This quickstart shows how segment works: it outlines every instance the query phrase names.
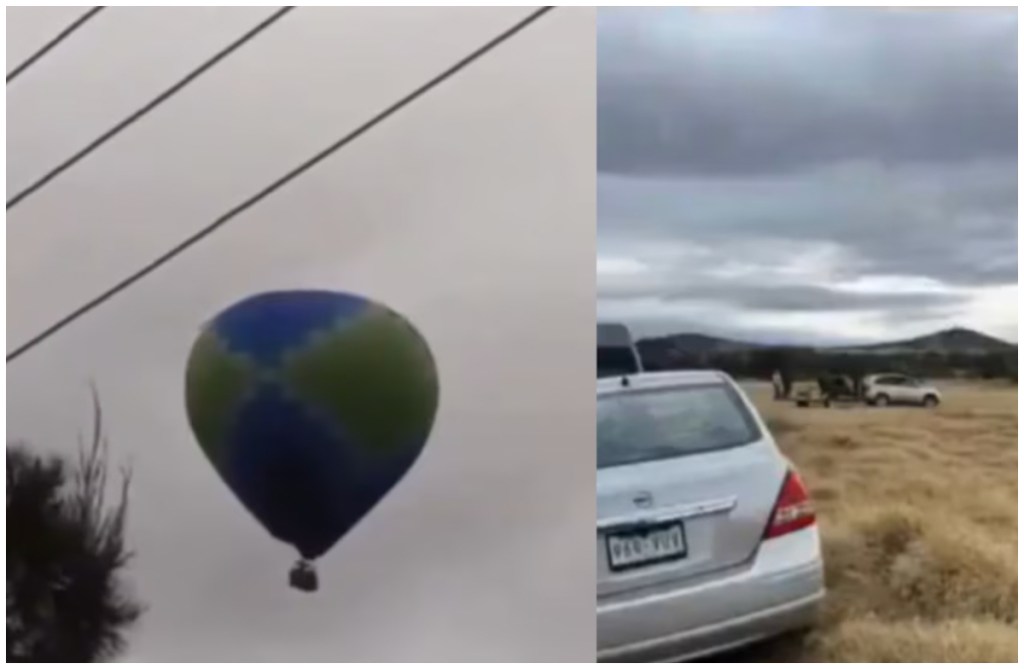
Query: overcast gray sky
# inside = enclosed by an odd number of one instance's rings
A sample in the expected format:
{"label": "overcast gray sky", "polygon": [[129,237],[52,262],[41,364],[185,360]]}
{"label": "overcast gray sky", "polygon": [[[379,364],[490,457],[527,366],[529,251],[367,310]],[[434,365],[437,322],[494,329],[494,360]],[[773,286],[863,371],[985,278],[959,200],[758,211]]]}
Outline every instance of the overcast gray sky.
{"label": "overcast gray sky", "polygon": [[[593,12],[585,9],[560,9],[155,274],[7,367],[7,438],[28,438],[40,448],[71,452],[77,432],[89,430],[88,379],[96,379],[106,411],[113,458],[134,465],[129,538],[138,555],[129,572],[148,607],[125,660],[585,660],[593,657],[593,363],[594,87]],[[525,16],[529,8],[300,9],[130,130],[9,213],[7,224],[7,351]],[[192,440],[183,409],[183,363],[200,324],[219,309],[255,291],[290,287],[336,288],[369,295],[406,314],[423,331],[438,358],[443,396],[434,435],[411,473],[372,514],[320,562],[321,591],[311,597],[287,588],[287,575],[296,555],[267,535],[223,486]],[[109,9],[7,88],[7,193],[25,185],[267,15],[271,8]],[[8,9],[8,69],[66,24],[81,8]]]}
{"label": "overcast gray sky", "polygon": [[690,330],[770,341],[861,341],[913,335],[955,325],[974,327],[1010,340],[1017,340],[1017,10],[616,8],[598,11],[598,309],[600,317],[628,321],[645,333]]}

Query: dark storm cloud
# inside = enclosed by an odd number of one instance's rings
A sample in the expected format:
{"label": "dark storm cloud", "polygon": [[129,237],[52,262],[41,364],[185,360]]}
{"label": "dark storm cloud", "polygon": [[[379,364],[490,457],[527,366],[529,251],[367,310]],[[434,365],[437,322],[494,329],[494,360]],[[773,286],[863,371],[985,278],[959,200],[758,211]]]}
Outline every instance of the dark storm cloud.
{"label": "dark storm cloud", "polygon": [[[898,328],[908,323],[945,321],[956,322],[957,316],[952,304],[932,304],[925,303],[916,305],[912,304],[898,309],[878,312],[875,316],[879,324],[887,328]],[[925,329],[921,328],[917,330],[922,334],[926,334]]]}
{"label": "dark storm cloud", "polygon": [[1015,302],[1000,306],[1017,278],[1017,105],[1016,12],[1012,9],[769,9],[617,8],[598,12],[598,236],[599,264],[598,308],[659,330],[684,329],[771,335],[787,338],[847,336],[836,322],[870,337],[961,324],[996,328],[1006,337],[1016,330]]}
{"label": "dark storm cloud", "polygon": [[797,312],[866,311],[925,309],[930,310],[964,304],[965,296],[952,293],[916,291],[890,292],[867,292],[839,290],[821,286],[794,284],[765,285],[748,281],[717,281],[700,284],[689,280],[660,286],[613,286],[599,288],[599,297],[610,299],[656,298],[662,301],[716,302],[747,311]]}
{"label": "dark storm cloud", "polygon": [[827,346],[861,345],[878,341],[870,338],[845,336],[840,330],[826,337],[797,327],[768,327],[746,326],[735,323],[710,324],[706,322],[682,319],[637,319],[630,322],[630,328],[636,338],[655,337],[681,333],[692,332],[740,342],[749,342],[768,345]]}
{"label": "dark storm cloud", "polygon": [[862,159],[886,162],[954,162],[1016,156],[1017,100],[1016,18],[1014,9],[922,11],[918,10],[865,9],[713,10],[603,10],[599,24],[598,159],[600,171],[637,174],[755,174],[784,171],[822,163]]}
{"label": "dark storm cloud", "polygon": [[607,174],[599,176],[599,234],[613,240],[648,239],[667,245],[681,240],[709,246],[726,259],[736,256],[742,247],[756,246],[762,261],[785,261],[792,243],[820,243],[840,246],[847,257],[833,269],[837,278],[873,273],[930,277],[950,284],[970,286],[1016,283],[1017,271],[1017,172],[1015,159],[961,164],[881,166],[869,163],[826,167],[807,172],[755,178],[729,177],[672,179],[627,177]]}
{"label": "dark storm cloud", "polygon": [[700,299],[705,298],[727,300],[736,306],[748,310],[783,311],[836,311],[905,309],[922,305],[949,305],[962,303],[962,298],[956,295],[918,292],[910,293],[862,293],[834,290],[819,286],[797,285],[764,287],[756,285],[738,286],[725,286],[721,283],[707,286],[684,289],[667,294],[666,299]]}

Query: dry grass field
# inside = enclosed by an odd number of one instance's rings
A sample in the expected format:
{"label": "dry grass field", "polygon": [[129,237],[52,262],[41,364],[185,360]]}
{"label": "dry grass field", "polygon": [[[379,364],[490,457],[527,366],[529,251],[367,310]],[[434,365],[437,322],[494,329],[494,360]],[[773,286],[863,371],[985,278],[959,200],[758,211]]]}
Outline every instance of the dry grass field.
{"label": "dry grass field", "polygon": [[1017,652],[1017,387],[960,384],[944,387],[944,405],[936,410],[908,408],[797,408],[793,404],[773,401],[768,387],[750,390],[786,454],[794,461],[809,486],[818,509],[825,554],[829,596],[821,627],[805,637],[786,638],[743,651],[741,661],[1016,662]]}

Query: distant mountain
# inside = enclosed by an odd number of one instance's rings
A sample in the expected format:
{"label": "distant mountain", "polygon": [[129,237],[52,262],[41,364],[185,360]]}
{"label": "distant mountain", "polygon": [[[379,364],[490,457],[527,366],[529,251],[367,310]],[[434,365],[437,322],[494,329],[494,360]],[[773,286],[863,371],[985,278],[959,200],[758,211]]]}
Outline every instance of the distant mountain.
{"label": "distant mountain", "polygon": [[636,344],[641,348],[653,348],[667,350],[676,350],[696,354],[719,352],[738,352],[755,349],[764,348],[765,345],[722,338],[696,333],[680,333],[671,335],[640,339]]}
{"label": "distant mountain", "polygon": [[[885,355],[891,354],[956,353],[971,355],[982,355],[990,353],[1008,353],[1017,350],[1017,345],[970,329],[957,327],[906,340],[859,345],[816,347],[820,352],[843,353],[855,353]],[[671,335],[641,339],[637,343],[641,351],[662,352],[676,351],[695,355],[715,353],[734,353],[772,348],[814,348],[803,346],[783,346],[733,340],[696,333],[680,333]]]}
{"label": "distant mountain", "polygon": [[637,346],[645,368],[651,370],[708,368],[724,370],[737,378],[767,378],[775,369],[788,369],[807,378],[837,370],[854,375],[883,371],[897,371],[927,378],[951,378],[1016,379],[1017,345],[966,328],[955,328],[905,340],[868,344],[821,347],[744,342],[695,333],[686,333],[638,340]]}
{"label": "distant mountain", "polygon": [[953,353],[972,355],[983,355],[991,353],[1008,353],[1017,349],[1016,345],[970,329],[957,327],[906,340],[853,347],[841,347],[842,351],[879,354],[934,353],[948,354]]}

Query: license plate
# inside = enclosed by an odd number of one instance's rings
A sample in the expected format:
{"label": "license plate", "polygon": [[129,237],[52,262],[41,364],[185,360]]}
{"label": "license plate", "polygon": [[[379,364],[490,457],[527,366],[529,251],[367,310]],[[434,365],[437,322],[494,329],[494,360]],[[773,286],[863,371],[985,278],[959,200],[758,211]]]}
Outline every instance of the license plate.
{"label": "license plate", "polygon": [[688,552],[682,523],[674,522],[641,529],[626,531],[610,534],[606,537],[609,565],[611,569],[616,571],[684,558]]}

